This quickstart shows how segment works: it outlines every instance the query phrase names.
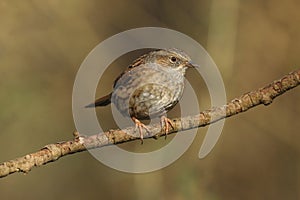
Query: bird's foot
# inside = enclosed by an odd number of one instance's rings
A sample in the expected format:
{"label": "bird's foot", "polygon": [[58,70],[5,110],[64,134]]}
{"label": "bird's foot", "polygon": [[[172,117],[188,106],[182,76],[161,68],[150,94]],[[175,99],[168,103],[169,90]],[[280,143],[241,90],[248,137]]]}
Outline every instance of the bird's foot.
{"label": "bird's foot", "polygon": [[135,130],[139,129],[140,136],[141,142],[142,145],[143,143],[143,135],[142,128],[143,128],[149,133],[150,131],[148,127],[137,119],[138,118],[132,117],[132,119],[135,124]]}
{"label": "bird's foot", "polygon": [[167,138],[167,134],[169,133],[170,128],[170,126],[173,130],[174,128],[172,124],[172,120],[171,120],[168,118],[164,116],[162,116],[161,119],[161,126],[163,130],[165,133],[165,138]]}

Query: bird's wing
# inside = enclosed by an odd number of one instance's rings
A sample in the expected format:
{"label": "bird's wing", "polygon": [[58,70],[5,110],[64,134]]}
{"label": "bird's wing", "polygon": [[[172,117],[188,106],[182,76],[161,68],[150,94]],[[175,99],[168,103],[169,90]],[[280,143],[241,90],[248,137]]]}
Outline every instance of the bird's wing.
{"label": "bird's wing", "polygon": [[113,88],[115,88],[117,81],[125,74],[135,68],[145,63],[145,57],[148,55],[146,54],[145,54],[141,56],[135,60],[134,60],[132,64],[128,66],[126,70],[119,75],[115,80],[113,86]]}

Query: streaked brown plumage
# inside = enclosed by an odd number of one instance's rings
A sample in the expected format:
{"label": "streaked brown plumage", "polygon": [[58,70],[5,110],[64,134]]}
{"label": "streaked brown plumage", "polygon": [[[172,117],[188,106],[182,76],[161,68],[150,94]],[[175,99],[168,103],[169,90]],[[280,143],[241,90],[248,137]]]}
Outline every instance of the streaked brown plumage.
{"label": "streaked brown plumage", "polygon": [[165,126],[166,135],[169,129],[169,119],[163,116],[164,114],[175,106],[182,96],[184,88],[184,76],[187,68],[191,68],[195,66],[191,62],[190,57],[183,51],[176,49],[162,49],[160,50],[152,51],[138,58],[114,81],[113,92],[96,100],[95,103],[89,105],[86,107],[101,106],[105,106],[111,103],[113,103],[124,116],[130,116],[138,128],[139,128],[141,139],[143,139],[142,128],[148,129],[144,124],[139,121],[153,117],[161,117],[161,121]]}

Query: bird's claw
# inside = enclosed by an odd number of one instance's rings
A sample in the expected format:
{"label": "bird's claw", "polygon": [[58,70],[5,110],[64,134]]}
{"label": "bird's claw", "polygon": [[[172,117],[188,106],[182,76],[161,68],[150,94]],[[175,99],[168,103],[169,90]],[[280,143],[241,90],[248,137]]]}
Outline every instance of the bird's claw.
{"label": "bird's claw", "polygon": [[161,119],[161,126],[165,133],[165,138],[167,138],[167,134],[169,133],[170,127],[170,125],[173,130],[174,128],[172,124],[172,120],[171,120],[168,118],[164,116],[162,116]]}
{"label": "bird's claw", "polygon": [[142,129],[143,128],[149,133],[150,131],[148,127],[137,119],[138,118],[132,117],[132,119],[135,124],[135,132],[138,128],[139,130],[141,142],[142,145],[143,143],[143,137],[144,139]]}

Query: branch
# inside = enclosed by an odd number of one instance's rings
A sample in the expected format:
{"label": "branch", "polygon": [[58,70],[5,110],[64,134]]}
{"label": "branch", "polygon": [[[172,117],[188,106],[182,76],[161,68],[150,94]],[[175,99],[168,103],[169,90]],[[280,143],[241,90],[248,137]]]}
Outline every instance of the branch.
{"label": "branch", "polygon": [[[135,132],[135,127],[129,127],[122,130],[112,130],[94,135],[90,136],[79,136],[78,132],[74,132],[74,139],[69,141],[60,142],[55,144],[50,144],[38,151],[0,164],[0,178],[16,172],[22,172],[27,173],[34,167],[40,166],[50,162],[55,161],[60,158],[67,155],[95,148],[99,148],[104,146],[122,143],[139,139],[139,135]],[[282,78],[271,83],[262,88],[249,92],[239,97],[234,99],[225,105],[218,107],[206,110],[194,116],[190,116],[181,118],[176,118],[172,119],[172,124],[173,128],[168,134],[174,133],[186,130],[205,126],[225,118],[238,114],[261,104],[268,105],[272,103],[273,99],[293,88],[294,88],[300,84],[300,69],[299,69],[282,77]],[[157,138],[165,135],[164,131],[162,131],[159,123],[148,126],[150,131],[144,134],[145,138],[150,138],[152,137]]]}

